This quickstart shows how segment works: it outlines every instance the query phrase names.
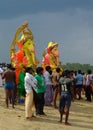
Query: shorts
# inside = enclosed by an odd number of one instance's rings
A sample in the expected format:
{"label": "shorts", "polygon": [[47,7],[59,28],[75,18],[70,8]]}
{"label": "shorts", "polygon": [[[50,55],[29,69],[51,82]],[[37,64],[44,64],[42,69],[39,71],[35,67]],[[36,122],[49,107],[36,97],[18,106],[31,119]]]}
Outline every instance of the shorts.
{"label": "shorts", "polygon": [[15,85],[15,83],[13,82],[5,82],[4,87],[6,90],[13,90]]}
{"label": "shorts", "polygon": [[67,93],[62,93],[61,96],[59,106],[59,110],[61,110],[61,108],[66,107],[64,106],[69,107],[71,106],[71,95]]}
{"label": "shorts", "polygon": [[76,85],[76,88],[82,88],[83,85]]}

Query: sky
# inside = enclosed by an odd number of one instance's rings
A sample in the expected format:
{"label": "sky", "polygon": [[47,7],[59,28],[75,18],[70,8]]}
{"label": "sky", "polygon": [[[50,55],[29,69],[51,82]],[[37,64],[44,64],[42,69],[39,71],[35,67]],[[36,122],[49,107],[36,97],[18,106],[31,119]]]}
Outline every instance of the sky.
{"label": "sky", "polygon": [[93,0],[0,0],[0,62],[10,62],[10,47],[16,31],[18,27],[26,21],[28,21],[29,25],[29,27],[33,33],[34,37],[34,40],[36,48],[36,55],[40,62],[41,62],[42,58],[42,52],[44,51],[47,46],[48,42],[52,41],[56,41],[58,43],[58,47],[60,55],[60,60],[63,64],[70,63],[74,63],[89,64],[93,65]]}

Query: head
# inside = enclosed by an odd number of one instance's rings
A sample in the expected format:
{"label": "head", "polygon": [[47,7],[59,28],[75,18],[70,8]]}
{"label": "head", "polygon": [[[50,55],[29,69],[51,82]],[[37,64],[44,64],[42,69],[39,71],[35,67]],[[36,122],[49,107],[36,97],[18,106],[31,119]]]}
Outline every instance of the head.
{"label": "head", "polygon": [[89,68],[87,71],[88,74],[91,74],[92,72]]}
{"label": "head", "polygon": [[50,66],[46,66],[46,72],[47,70],[50,74],[51,75],[52,74],[52,70]]}
{"label": "head", "polygon": [[10,69],[12,69],[12,65],[11,64],[7,64],[7,68]]}
{"label": "head", "polygon": [[34,72],[33,68],[31,67],[27,67],[26,70],[27,73],[33,74]]}
{"label": "head", "polygon": [[55,55],[53,56],[59,57],[58,47],[58,43],[54,42],[49,42],[48,45],[47,49],[48,53]]}
{"label": "head", "polygon": [[43,67],[37,67],[36,69],[36,73],[40,75],[44,74],[43,73],[43,69],[44,71]]}
{"label": "head", "polygon": [[60,73],[58,72],[60,72],[60,68],[58,66],[56,69],[56,72]]}
{"label": "head", "polygon": [[71,71],[69,70],[65,70],[64,72],[63,70],[62,76],[65,77],[71,78],[70,77]]}
{"label": "head", "polygon": [[78,73],[81,74],[81,70],[78,70]]}
{"label": "head", "polygon": [[46,66],[46,71],[50,71],[51,69],[51,67],[50,66]]}

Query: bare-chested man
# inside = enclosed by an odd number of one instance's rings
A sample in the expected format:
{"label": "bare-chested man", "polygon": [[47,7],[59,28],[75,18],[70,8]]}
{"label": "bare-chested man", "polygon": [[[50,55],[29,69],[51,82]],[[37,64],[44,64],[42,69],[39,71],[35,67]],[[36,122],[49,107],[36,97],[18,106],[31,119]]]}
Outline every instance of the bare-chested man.
{"label": "bare-chested man", "polygon": [[8,102],[9,96],[11,96],[12,102],[12,108],[14,108],[14,93],[15,81],[15,77],[16,79],[15,72],[10,68],[12,68],[11,64],[8,64],[7,66],[7,70],[3,73],[2,78],[5,79],[5,86],[4,84],[5,92],[5,97],[6,95],[5,99],[6,103],[6,107],[8,108]]}
{"label": "bare-chested man", "polygon": [[57,108],[56,101],[58,93],[60,93],[59,84],[60,73],[60,69],[61,68],[57,67],[55,72],[52,73],[52,77],[53,91],[53,104],[54,108]]}

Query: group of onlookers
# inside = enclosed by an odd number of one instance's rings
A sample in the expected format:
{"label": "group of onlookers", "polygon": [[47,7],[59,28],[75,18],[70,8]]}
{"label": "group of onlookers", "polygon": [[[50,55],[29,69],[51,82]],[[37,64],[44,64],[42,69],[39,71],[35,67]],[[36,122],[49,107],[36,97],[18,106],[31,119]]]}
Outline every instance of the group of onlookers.
{"label": "group of onlookers", "polygon": [[[63,73],[59,73],[61,72],[61,70],[58,66],[53,72],[50,66],[46,66],[46,68],[44,69],[40,66],[36,68],[36,71],[34,71],[32,67],[24,67],[22,71],[20,73],[19,80],[19,84],[16,85],[16,75],[14,70],[12,66],[9,64],[4,72],[0,70],[0,72],[1,78],[5,79],[5,83],[4,85],[6,97],[6,106],[8,109],[9,104],[8,102],[10,99],[13,109],[16,102],[22,103],[21,100],[24,100],[25,104],[25,115],[26,119],[32,119],[30,118],[34,116],[33,106],[34,106],[36,115],[46,115],[44,111],[44,106],[52,106],[55,108],[59,108],[58,109],[60,113],[60,121],[58,122],[62,122],[62,118],[64,113],[66,115],[65,122],[66,125],[70,125],[70,123],[68,123],[69,110],[71,103],[71,101],[73,101],[77,99],[80,100],[82,99],[82,94],[85,94],[86,100],[90,101],[91,102],[93,94],[92,88],[93,84],[93,78],[92,71],[89,69],[86,74],[83,74],[80,69],[76,72],[68,70],[63,71]],[[59,103],[59,107],[57,106],[58,102]],[[58,97],[59,94],[59,99]]]}
{"label": "group of onlookers", "polygon": [[[56,69],[55,73],[52,73],[51,67],[49,66],[48,65],[45,69],[45,73],[44,70],[42,67],[37,67],[36,70],[36,74],[33,75],[33,69],[30,67],[26,68],[25,84],[26,96],[25,103],[27,104],[25,105],[26,111],[26,118],[29,119],[32,115],[33,117],[33,112],[31,112],[33,110],[31,110],[31,106],[33,106],[33,101],[34,101],[36,113],[36,115],[46,115],[44,111],[44,106],[52,106],[52,102],[53,102],[53,106],[56,108],[57,108],[56,101],[58,90],[56,89],[59,89],[59,82],[58,84],[59,76],[59,70],[61,69]],[[32,114],[27,113],[29,112],[28,110],[30,110],[30,112]],[[54,81],[51,80],[54,78]],[[31,91],[28,90],[32,89],[31,90]],[[29,100],[33,99],[32,100],[32,101]],[[54,92],[53,90],[54,88]],[[30,96],[32,97],[29,97]]]}
{"label": "group of onlookers", "polygon": [[45,115],[44,110],[44,106],[54,106],[54,108],[57,108],[56,101],[59,90],[59,79],[60,75],[59,74],[60,70],[58,67],[55,72],[52,72],[51,67],[49,66],[46,67],[44,72],[44,70],[43,67],[37,67],[35,73],[32,67],[25,67],[20,71],[19,78],[19,82],[20,83],[16,84],[16,74],[14,68],[10,65],[12,64],[8,64],[6,69],[2,74],[1,78],[4,79],[5,96],[6,106],[8,109],[9,105],[9,100],[11,104],[12,102],[12,106],[14,109],[14,105],[18,102],[19,103],[25,103],[21,101],[24,99],[25,102],[26,118],[29,118],[29,116],[33,115],[31,111],[32,111],[31,108],[33,106],[33,102],[34,102],[36,111],[36,115]]}
{"label": "group of onlookers", "polygon": [[76,71],[78,72],[74,72],[72,71],[71,79],[72,77],[73,81],[73,86],[72,84],[73,88],[72,86],[73,95],[74,99],[78,99],[78,100],[82,99],[82,94],[85,96],[86,100],[91,102],[93,94],[93,89],[92,91],[93,85],[93,75],[91,70],[89,68],[89,71],[88,69],[86,73],[82,73],[81,70]]}
{"label": "group of onlookers", "polygon": [[68,121],[69,114],[69,110],[71,103],[71,101],[73,101],[77,99],[80,100],[82,99],[82,94],[84,94],[86,98],[87,101],[91,102],[93,94],[93,88],[92,90],[93,84],[93,78],[92,71],[89,69],[87,72],[87,74],[82,74],[81,70],[79,70],[76,72],[68,70],[65,70],[60,77],[59,80],[60,94],[61,92],[59,104],[60,120],[59,122],[62,122],[62,118],[65,112],[66,117],[65,115],[65,124],[67,125],[71,125]]}

